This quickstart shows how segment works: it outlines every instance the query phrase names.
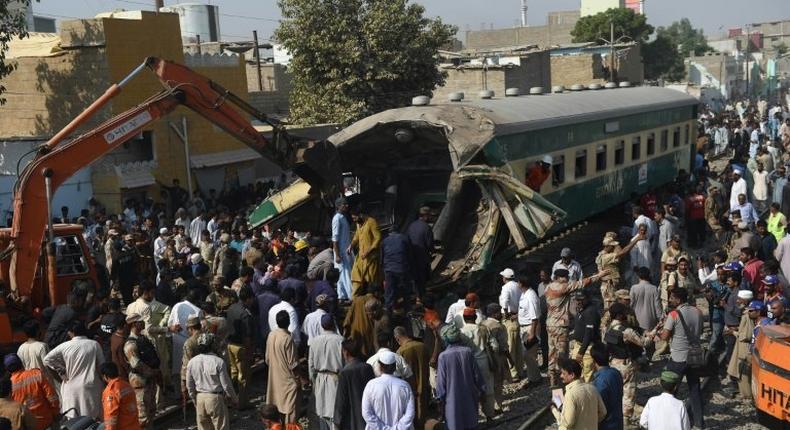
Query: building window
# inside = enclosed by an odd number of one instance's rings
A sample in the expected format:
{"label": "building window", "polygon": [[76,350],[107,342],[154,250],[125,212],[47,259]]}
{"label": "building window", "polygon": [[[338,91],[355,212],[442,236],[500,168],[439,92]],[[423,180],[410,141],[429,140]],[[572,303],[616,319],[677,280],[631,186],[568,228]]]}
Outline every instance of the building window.
{"label": "building window", "polygon": [[655,154],[655,133],[649,133],[647,139],[647,156],[651,156]]}
{"label": "building window", "polygon": [[662,152],[666,152],[668,148],[668,131],[669,130],[665,129],[661,131],[661,135],[660,150]]}
{"label": "building window", "polygon": [[635,160],[639,160],[641,157],[641,136],[636,136],[632,138],[632,161]]}
{"label": "building window", "polygon": [[607,145],[599,145],[596,150],[596,172],[604,171],[606,169],[607,161]]}
{"label": "building window", "polygon": [[553,172],[553,181],[557,187],[565,181],[565,176],[564,155],[553,155],[553,162],[552,166]]}
{"label": "building window", "polygon": [[616,143],[615,150],[615,165],[622,165],[624,162],[625,157],[624,156],[624,140],[621,140]]}
{"label": "building window", "polygon": [[686,145],[690,144],[690,127],[687,123],[687,125],[685,125],[684,140],[684,144]]}
{"label": "building window", "polygon": [[575,167],[575,177],[579,178],[583,177],[587,175],[587,149],[576,150]]}
{"label": "building window", "polygon": [[674,131],[673,132],[673,148],[676,148],[680,146],[680,127],[675,127]]}

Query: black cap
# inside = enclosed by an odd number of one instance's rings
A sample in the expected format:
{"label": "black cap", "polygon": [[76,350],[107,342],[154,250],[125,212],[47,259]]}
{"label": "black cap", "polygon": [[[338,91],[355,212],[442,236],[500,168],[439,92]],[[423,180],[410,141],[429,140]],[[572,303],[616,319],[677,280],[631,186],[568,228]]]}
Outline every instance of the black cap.
{"label": "black cap", "polygon": [[569,275],[569,271],[565,269],[558,269],[553,272],[554,277],[563,277],[567,278]]}

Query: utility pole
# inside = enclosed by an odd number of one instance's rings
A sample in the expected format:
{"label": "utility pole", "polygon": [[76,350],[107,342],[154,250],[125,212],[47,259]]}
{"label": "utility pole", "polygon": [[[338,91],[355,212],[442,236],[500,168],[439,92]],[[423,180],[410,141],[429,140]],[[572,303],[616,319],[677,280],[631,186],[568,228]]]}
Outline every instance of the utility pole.
{"label": "utility pole", "polygon": [[164,7],[164,0],[155,0],[155,3],[156,13],[159,13],[160,9]]}
{"label": "utility pole", "polygon": [[253,52],[256,65],[258,84],[258,90],[263,92],[262,83],[262,77],[260,57],[258,37],[257,30],[253,30],[254,52]]}
{"label": "utility pole", "polygon": [[750,62],[749,55],[751,38],[750,31],[750,27],[747,23],[746,30],[747,28],[745,41],[746,43],[745,51],[746,65],[746,74],[745,78],[746,84],[746,96],[748,100],[750,97],[750,75],[749,60]]}
{"label": "utility pole", "polygon": [[197,53],[198,55],[202,55],[202,51],[200,34],[197,34],[196,37]]}
{"label": "utility pole", "polygon": [[614,35],[614,23],[613,18],[610,18],[610,82],[616,82],[615,71],[615,51],[614,42],[615,44]]}

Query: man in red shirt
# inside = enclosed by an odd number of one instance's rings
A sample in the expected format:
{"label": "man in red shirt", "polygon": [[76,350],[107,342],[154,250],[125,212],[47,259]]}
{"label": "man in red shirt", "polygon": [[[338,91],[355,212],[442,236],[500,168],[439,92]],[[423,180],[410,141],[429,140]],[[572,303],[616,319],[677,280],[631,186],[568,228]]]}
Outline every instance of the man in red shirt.
{"label": "man in red shirt", "polygon": [[657,207],[657,198],[654,192],[648,192],[642,196],[639,201],[639,204],[642,208],[643,214],[648,217],[652,219],[654,218]]}
{"label": "man in red shirt", "polygon": [[754,299],[762,300],[764,293],[764,287],[762,283],[762,278],[761,269],[763,265],[763,262],[755,257],[755,253],[753,249],[749,247],[742,248],[739,256],[739,260],[743,265],[743,277],[747,282],[754,294]]}
{"label": "man in red shirt", "polygon": [[705,197],[702,191],[701,184],[696,190],[688,195],[685,200],[686,216],[687,220],[688,242],[689,246],[693,248],[698,248],[704,245],[706,233],[705,220]]}
{"label": "man in red shirt", "polygon": [[549,155],[545,155],[541,161],[537,161],[527,172],[525,181],[526,185],[534,191],[539,193],[542,185],[551,175],[551,166],[554,159]]}

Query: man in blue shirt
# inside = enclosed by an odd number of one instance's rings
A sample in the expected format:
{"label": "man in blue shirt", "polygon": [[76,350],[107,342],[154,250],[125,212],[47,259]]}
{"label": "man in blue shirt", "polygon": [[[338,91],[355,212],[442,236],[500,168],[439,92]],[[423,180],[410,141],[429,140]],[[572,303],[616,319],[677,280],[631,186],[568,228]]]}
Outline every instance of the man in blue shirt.
{"label": "man in blue shirt", "polygon": [[390,310],[399,297],[404,297],[404,290],[410,280],[408,279],[410,254],[410,247],[406,236],[393,229],[386,238],[382,241],[382,256],[383,268],[385,275],[385,306]]}
{"label": "man in blue shirt", "polygon": [[619,371],[609,366],[609,354],[605,346],[601,343],[597,343],[592,346],[590,353],[595,364],[595,370],[592,383],[601,397],[606,408],[607,414],[603,421],[599,423],[598,430],[623,430],[624,426],[623,417],[623,378]]}

